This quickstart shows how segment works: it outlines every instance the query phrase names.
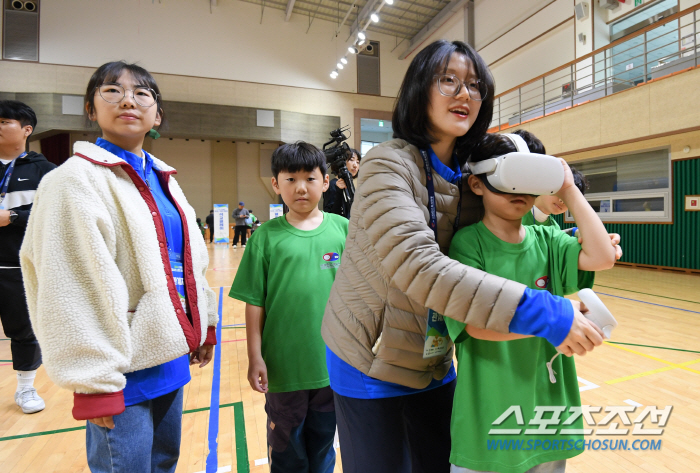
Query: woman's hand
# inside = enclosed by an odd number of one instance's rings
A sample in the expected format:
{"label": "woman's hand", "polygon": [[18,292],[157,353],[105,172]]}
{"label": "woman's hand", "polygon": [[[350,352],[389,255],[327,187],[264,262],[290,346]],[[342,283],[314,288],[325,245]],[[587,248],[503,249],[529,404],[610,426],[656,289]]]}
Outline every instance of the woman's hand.
{"label": "woman's hand", "polygon": [[200,363],[198,367],[202,368],[208,364],[212,360],[214,353],[214,345],[208,345],[206,344],[201,346],[198,350],[192,353],[190,357],[190,365]]}
{"label": "woman's hand", "polygon": [[340,189],[344,189],[346,188],[346,184],[344,180],[340,178],[338,178],[336,182],[336,186]]}
{"label": "woman's hand", "polygon": [[93,419],[89,419],[89,423],[90,422],[100,427],[111,429],[114,429],[115,425],[113,420],[113,416],[106,416],[102,417],[98,417]]}

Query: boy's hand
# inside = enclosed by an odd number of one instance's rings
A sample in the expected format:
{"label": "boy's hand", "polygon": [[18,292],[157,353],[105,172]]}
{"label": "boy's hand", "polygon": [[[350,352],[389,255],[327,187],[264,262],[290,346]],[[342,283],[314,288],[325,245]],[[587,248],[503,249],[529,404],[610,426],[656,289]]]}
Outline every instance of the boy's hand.
{"label": "boy's hand", "polygon": [[583,312],[587,312],[586,306],[578,301],[571,301],[574,309],[574,319],[569,333],[564,341],[557,349],[565,355],[568,356],[575,354],[583,356],[589,351],[593,350],[595,346],[600,346],[603,341],[603,332],[593,323],[584,317]]}
{"label": "boy's hand", "polygon": [[[614,233],[609,235],[612,245],[615,249],[615,256],[616,260],[620,260],[623,254],[622,249],[620,245],[621,238],[619,234]],[[576,237],[578,238],[578,242],[580,245],[583,241],[580,231],[576,231]]]}
{"label": "boy's hand", "polygon": [[563,158],[558,158],[562,165],[564,169],[565,176],[562,186],[556,194],[559,197],[563,199],[564,193],[570,188],[575,186],[575,184],[572,172],[567,162]]}
{"label": "boy's hand", "polygon": [[198,367],[202,368],[208,364],[212,360],[214,353],[215,345],[209,345],[205,344],[198,348],[198,350],[194,352],[190,355],[190,365],[200,363]]}
{"label": "boy's hand", "polygon": [[113,416],[106,416],[102,417],[99,417],[91,419],[88,421],[100,427],[111,429],[114,429],[115,426],[113,420]]}
{"label": "boy's hand", "polygon": [[264,394],[268,392],[268,386],[267,369],[263,358],[253,360],[249,360],[248,377],[249,383],[253,390]]}

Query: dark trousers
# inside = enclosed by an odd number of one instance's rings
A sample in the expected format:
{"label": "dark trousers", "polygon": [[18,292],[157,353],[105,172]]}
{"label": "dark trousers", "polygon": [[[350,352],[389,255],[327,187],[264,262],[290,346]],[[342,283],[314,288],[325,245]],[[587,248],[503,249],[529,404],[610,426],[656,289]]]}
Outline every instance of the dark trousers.
{"label": "dark trousers", "polygon": [[246,244],[246,231],[248,227],[245,225],[236,225],[235,228],[234,232],[233,245],[237,245],[239,238],[239,234],[241,238],[241,244],[244,245]]}
{"label": "dark trousers", "polygon": [[333,447],[336,424],[333,395],[330,387],[318,389],[266,394],[265,409],[268,415],[267,429],[268,459],[271,473],[332,473],[335,465],[335,451]]}
{"label": "dark trousers", "polygon": [[29,317],[22,277],[20,269],[0,269],[0,317],[5,335],[11,339],[11,350],[13,362],[13,369],[17,371],[29,371],[37,369],[42,364],[40,347],[32,329]]}
{"label": "dark trousers", "polygon": [[449,455],[451,446],[450,425],[454,391],[456,384],[455,380],[445,385],[422,393],[381,399],[359,399],[342,396],[336,393],[334,397],[340,444],[343,473],[450,473]]}

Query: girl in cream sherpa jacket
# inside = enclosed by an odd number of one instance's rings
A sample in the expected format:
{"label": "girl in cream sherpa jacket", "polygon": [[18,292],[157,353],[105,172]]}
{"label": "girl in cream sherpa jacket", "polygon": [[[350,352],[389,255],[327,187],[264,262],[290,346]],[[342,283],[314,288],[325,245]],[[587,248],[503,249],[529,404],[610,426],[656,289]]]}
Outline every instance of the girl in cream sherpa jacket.
{"label": "girl in cream sherpa jacket", "polygon": [[203,344],[216,344],[216,297],[205,278],[209,254],[197,228],[195,214],[172,175],[175,170],[154,157],[154,168],[165,191],[170,193],[183,221],[184,277],[190,311],[189,317],[182,308],[172,277],[163,225],[158,208],[147,186],[130,165],[110,152],[88,142],[77,142],[75,146],[75,155],[45,178],[38,189],[20,255],[31,321],[41,347],[47,373],[56,384],[75,392],[73,415],[77,420],[116,414],[124,410],[123,391],[126,373],[159,365],[196,350]]}

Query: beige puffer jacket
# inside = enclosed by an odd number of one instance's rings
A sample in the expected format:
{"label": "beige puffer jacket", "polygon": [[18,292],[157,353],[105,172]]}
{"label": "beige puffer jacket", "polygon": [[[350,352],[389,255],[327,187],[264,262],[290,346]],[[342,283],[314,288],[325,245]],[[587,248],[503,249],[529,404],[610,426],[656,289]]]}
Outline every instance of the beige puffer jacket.
{"label": "beige puffer jacket", "polygon": [[[345,249],[325,313],[322,328],[322,336],[329,349],[345,361],[370,377],[418,389],[424,388],[434,379],[442,379],[448,372],[453,355],[453,344],[445,356],[422,359],[426,331],[428,307],[445,316],[479,327],[507,333],[510,321],[525,290],[525,286],[458,263],[447,256],[459,202],[459,188],[433,172],[438,224],[438,245],[429,226],[428,195],[422,156],[416,147],[403,140],[392,140],[374,148],[363,158]],[[461,222],[474,223],[473,213],[467,216],[472,200],[464,199]]]}

